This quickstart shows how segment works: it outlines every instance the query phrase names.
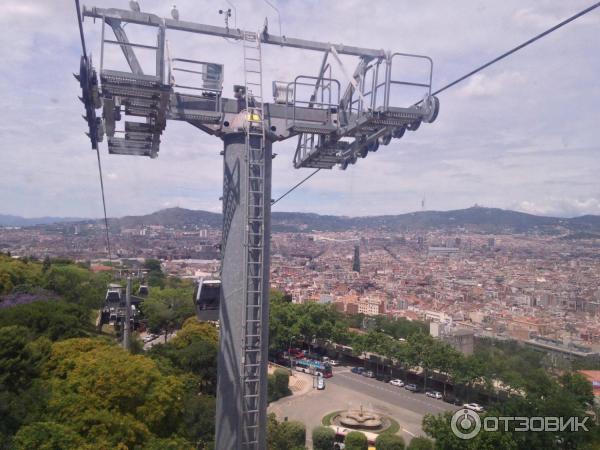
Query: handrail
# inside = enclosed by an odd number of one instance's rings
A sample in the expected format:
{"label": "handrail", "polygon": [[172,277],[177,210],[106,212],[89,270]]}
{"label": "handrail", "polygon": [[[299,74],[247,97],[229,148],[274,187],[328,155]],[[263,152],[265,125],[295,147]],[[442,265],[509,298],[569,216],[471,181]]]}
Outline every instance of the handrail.
{"label": "handrail", "polygon": [[[296,105],[309,105],[309,107],[313,108],[317,105],[321,107],[326,107],[330,108],[334,107],[338,108],[340,100],[340,91],[341,87],[340,83],[337,79],[304,75],[299,75],[293,81],[288,83],[286,87],[286,107],[289,107],[290,103],[290,87],[293,86],[293,92],[292,105],[293,109],[292,118],[292,122],[295,123],[296,119]],[[311,98],[307,101],[297,99],[297,86],[314,86],[327,80],[329,83],[328,89],[330,90],[329,96],[330,98],[329,102],[318,102]],[[333,83],[337,84],[337,102],[333,103],[331,99],[331,84]],[[298,82],[302,79],[311,80],[316,80],[312,83],[306,82]],[[289,120],[288,115],[286,114],[286,128]]]}

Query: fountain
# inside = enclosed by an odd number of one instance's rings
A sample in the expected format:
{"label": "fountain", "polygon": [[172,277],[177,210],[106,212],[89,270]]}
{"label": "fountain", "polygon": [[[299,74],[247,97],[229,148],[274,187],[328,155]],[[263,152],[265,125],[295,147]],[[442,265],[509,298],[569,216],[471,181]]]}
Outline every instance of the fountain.
{"label": "fountain", "polygon": [[377,432],[380,432],[386,429],[390,426],[390,421],[384,415],[369,411],[365,411],[362,404],[359,409],[350,409],[346,411],[341,411],[334,416],[331,420],[332,425],[337,425],[356,430],[365,430]]}

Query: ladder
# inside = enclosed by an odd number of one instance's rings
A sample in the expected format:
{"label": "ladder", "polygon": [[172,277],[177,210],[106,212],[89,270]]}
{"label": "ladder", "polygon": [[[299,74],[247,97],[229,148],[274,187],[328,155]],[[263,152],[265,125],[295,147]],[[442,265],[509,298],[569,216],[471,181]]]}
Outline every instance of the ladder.
{"label": "ladder", "polygon": [[262,63],[259,33],[243,31],[243,42],[246,120],[246,136],[245,175],[247,185],[246,206],[246,227],[244,239],[245,252],[244,279],[244,295],[245,303],[242,336],[241,384],[242,388],[242,449],[259,450],[261,439],[261,427],[264,431],[264,424],[260,424],[261,409],[266,407],[266,398],[261,398],[263,371],[261,367],[265,362],[262,353],[264,280],[265,222],[265,131],[262,89]]}

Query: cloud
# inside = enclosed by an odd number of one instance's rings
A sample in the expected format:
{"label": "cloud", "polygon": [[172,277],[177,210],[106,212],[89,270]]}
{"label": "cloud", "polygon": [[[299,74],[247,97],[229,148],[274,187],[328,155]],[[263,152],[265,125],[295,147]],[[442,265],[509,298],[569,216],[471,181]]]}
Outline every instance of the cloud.
{"label": "cloud", "polygon": [[[462,208],[477,203],[496,206],[579,213],[598,212],[594,187],[600,167],[597,121],[600,93],[597,27],[598,13],[592,13],[440,95],[441,111],[437,121],[392,142],[346,170],[322,171],[276,206],[280,210],[299,210],[352,215],[394,213],[418,210],[425,194],[428,209]],[[70,73],[78,69],[81,50],[72,0],[52,1],[3,1],[0,82],[5,107],[0,110],[0,213],[99,217],[102,211],[96,159],[85,136],[77,84]],[[435,60],[434,88],[451,81],[537,33],[543,27],[588,6],[585,0],[566,2],[508,0],[501,2],[416,2],[400,10],[398,1],[365,2],[361,0],[330,2],[307,0],[300,9],[292,2],[278,1],[284,35],[430,55]],[[169,122],[163,134],[159,159],[107,155],[105,142],[101,147],[108,210],[111,215],[146,213],[170,205],[219,211],[222,185],[222,142],[183,122]],[[169,32],[171,55],[225,63],[225,96],[232,96],[232,85],[243,81],[241,47],[219,39]],[[300,74],[315,75],[322,59],[319,53],[264,46],[265,98],[269,97],[272,79],[289,80]],[[295,141],[274,144],[273,198],[279,195],[310,173],[291,167]],[[275,14],[264,2],[256,0],[236,3],[238,27],[256,30],[268,16],[271,33],[278,30]],[[176,3],[183,20],[223,25],[217,6],[207,1],[181,0]],[[98,64],[100,25],[87,19],[84,23],[88,48]],[[170,4],[157,0],[143,0],[141,9],[169,17]],[[87,6],[128,8],[126,0],[86,0]],[[148,42],[148,36],[138,35],[128,26],[131,41]],[[334,75],[344,85],[346,81],[334,64]],[[357,59],[344,58],[352,71]]]}
{"label": "cloud", "polygon": [[596,197],[580,198],[569,198],[562,197],[558,198],[548,198],[540,202],[532,201],[523,201],[515,205],[514,208],[521,211],[541,215],[545,215],[563,217],[575,217],[587,214],[600,214],[600,198]]}
{"label": "cloud", "polygon": [[520,85],[524,84],[528,81],[525,76],[518,72],[503,72],[492,77],[482,73],[474,74],[465,85],[459,89],[459,96],[464,98],[475,97],[493,97],[507,93],[511,90]]}

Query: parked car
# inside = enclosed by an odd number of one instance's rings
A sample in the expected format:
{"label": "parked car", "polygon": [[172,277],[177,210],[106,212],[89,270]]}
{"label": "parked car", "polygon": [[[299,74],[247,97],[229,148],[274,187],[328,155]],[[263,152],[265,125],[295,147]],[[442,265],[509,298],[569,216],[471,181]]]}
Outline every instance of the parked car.
{"label": "parked car", "polygon": [[391,377],[389,375],[385,374],[378,373],[375,377],[378,381],[382,381],[383,382],[388,383],[391,381]]}
{"label": "parked car", "polygon": [[325,388],[325,381],[323,376],[319,376],[317,379],[317,389],[320,390],[324,390]]}
{"label": "parked car", "polygon": [[426,392],[426,395],[432,398],[438,399],[442,399],[442,393],[441,393],[438,391],[437,391],[430,390]]}
{"label": "parked car", "polygon": [[331,359],[329,362],[330,365],[333,366],[339,366],[339,362],[337,360]]}
{"label": "parked car", "polygon": [[442,399],[444,402],[459,406],[463,404],[462,403],[460,399],[451,394],[445,394]]}
{"label": "parked car", "polygon": [[463,407],[464,408],[472,410],[476,412],[483,412],[484,410],[483,406],[480,405],[476,403],[466,403],[462,405]]}
{"label": "parked car", "polygon": [[360,367],[353,367],[351,370],[352,373],[358,374],[362,374],[364,372],[364,368]]}
{"label": "parked car", "polygon": [[303,350],[295,348],[291,348],[289,352],[292,356],[299,359],[304,357],[305,355]]}
{"label": "parked car", "polygon": [[405,388],[406,389],[414,393],[416,393],[420,391],[419,387],[415,384],[413,383],[409,383],[404,386]]}
{"label": "parked car", "polygon": [[362,375],[369,378],[375,378],[375,375],[372,370],[362,371]]}
{"label": "parked car", "polygon": [[402,387],[404,386],[404,382],[402,380],[398,379],[392,379],[390,382],[390,384],[398,387]]}

